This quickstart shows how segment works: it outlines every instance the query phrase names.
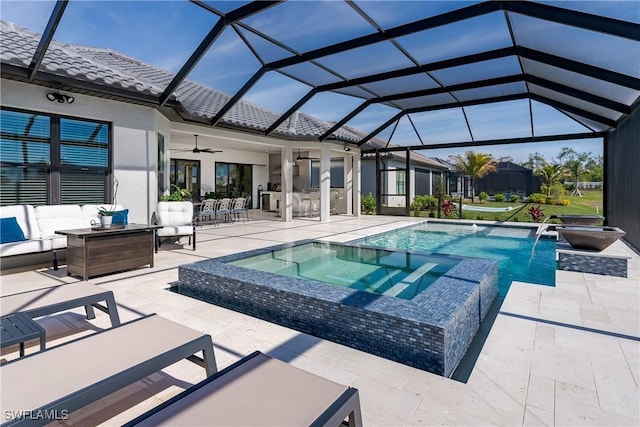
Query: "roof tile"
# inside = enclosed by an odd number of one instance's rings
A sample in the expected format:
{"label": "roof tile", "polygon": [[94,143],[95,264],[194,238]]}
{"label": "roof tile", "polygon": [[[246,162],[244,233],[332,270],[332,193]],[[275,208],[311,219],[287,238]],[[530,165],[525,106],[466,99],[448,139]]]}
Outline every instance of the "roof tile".
{"label": "roof tile", "polygon": [[[147,94],[160,95],[173,78],[173,74],[120,53],[104,48],[61,43],[52,41],[43,59],[41,68],[55,74]],[[175,91],[175,98],[189,114],[202,119],[212,119],[226,104],[232,98],[228,94],[189,80],[184,80]],[[22,67],[28,67],[38,44],[40,35],[5,21],[0,21],[0,61]],[[257,130],[265,131],[279,118],[279,114],[268,110],[241,99],[223,116],[220,123]],[[273,134],[293,138],[317,138],[326,132],[331,125],[307,114],[300,113],[278,125]],[[358,135],[350,130],[341,129],[333,134],[336,139],[355,142],[360,139]]]}

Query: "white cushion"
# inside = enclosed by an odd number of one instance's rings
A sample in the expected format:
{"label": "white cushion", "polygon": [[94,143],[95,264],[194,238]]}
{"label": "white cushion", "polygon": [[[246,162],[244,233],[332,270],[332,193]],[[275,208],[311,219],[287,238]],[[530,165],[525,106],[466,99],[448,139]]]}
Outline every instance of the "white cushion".
{"label": "white cushion", "polygon": [[51,248],[54,249],[62,249],[67,247],[67,238],[66,236],[58,235],[54,235],[54,236],[47,239],[50,243]]}
{"label": "white cushion", "polygon": [[164,226],[174,226],[191,225],[193,220],[193,204],[190,202],[159,202],[157,213],[158,224]]}
{"label": "white cushion", "polygon": [[79,205],[49,205],[45,206],[37,206],[35,209],[36,217],[43,237],[50,237],[55,236],[55,231],[59,230],[85,228],[90,227],[91,224],[89,219],[83,217],[81,209]]}
{"label": "white cushion", "polygon": [[174,236],[188,236],[193,234],[193,225],[184,225],[182,226],[163,226],[163,228],[157,230],[157,234],[159,237]]}
{"label": "white cushion", "polygon": [[[39,239],[35,240],[30,240],[0,244],[0,256],[4,257],[7,256],[17,255],[47,251],[52,249],[52,244],[50,240],[46,239]],[[66,247],[66,238],[63,246]]]}
{"label": "white cushion", "polygon": [[18,223],[24,234],[27,239],[39,239],[42,235],[36,219],[35,210],[32,205],[11,205],[0,207],[0,218],[5,218],[16,217]]}

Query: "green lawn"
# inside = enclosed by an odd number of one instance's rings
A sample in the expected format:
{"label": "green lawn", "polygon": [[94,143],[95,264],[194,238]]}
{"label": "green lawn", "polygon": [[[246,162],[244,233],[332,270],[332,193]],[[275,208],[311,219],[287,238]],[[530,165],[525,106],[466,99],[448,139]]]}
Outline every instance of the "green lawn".
{"label": "green lawn", "polygon": [[[479,202],[476,197],[476,203],[472,204],[470,199],[465,199],[463,204],[485,207],[506,207],[510,206],[515,209],[505,212],[491,212],[463,211],[463,218],[475,220],[503,221],[532,222],[531,216],[527,212],[531,206],[539,206],[546,217],[553,215],[566,214],[585,214],[589,215],[602,214],[603,198],[603,191],[582,191],[582,192],[582,197],[574,196],[565,196],[562,198],[570,200],[569,206],[551,205],[544,204],[516,202],[517,203],[503,202],[493,202],[491,201]],[[422,211],[420,217],[428,217],[428,212]],[[453,218],[458,218],[458,211],[450,217]],[[560,222],[557,220],[552,220],[551,223]]]}

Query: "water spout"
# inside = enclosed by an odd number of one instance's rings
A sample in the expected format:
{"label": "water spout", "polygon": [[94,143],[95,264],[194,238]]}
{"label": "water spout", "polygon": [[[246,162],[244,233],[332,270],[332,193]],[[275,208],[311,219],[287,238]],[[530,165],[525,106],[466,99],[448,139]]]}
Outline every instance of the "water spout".
{"label": "water spout", "polygon": [[547,224],[545,223],[549,220],[554,218],[553,217],[553,216],[545,218],[536,231],[536,238],[532,247],[532,248],[528,262],[529,266],[531,262],[535,251],[536,246],[540,238],[544,232],[551,224]]}

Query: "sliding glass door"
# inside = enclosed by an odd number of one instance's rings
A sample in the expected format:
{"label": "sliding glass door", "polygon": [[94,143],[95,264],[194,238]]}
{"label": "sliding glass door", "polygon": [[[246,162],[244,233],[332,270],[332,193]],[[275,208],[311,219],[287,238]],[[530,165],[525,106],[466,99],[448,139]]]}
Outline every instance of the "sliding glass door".
{"label": "sliding glass door", "polygon": [[215,162],[215,191],[223,197],[250,197],[252,193],[252,165],[229,163]]}
{"label": "sliding glass door", "polygon": [[172,159],[170,169],[170,185],[175,185],[181,189],[186,189],[191,192],[194,199],[198,198],[200,194],[200,161],[194,160],[190,160]]}

